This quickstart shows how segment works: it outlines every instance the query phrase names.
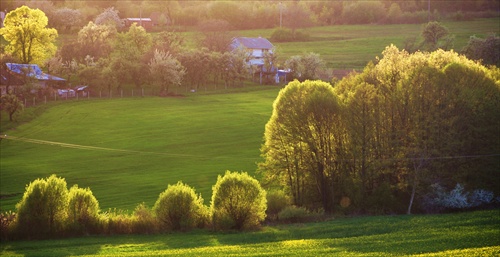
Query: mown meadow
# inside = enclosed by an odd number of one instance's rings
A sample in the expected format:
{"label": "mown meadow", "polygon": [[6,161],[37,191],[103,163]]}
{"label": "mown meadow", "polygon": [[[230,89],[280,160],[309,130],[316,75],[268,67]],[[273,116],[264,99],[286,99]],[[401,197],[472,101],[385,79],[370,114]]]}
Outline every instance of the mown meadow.
{"label": "mown meadow", "polygon": [[68,185],[77,184],[81,187],[90,187],[103,209],[114,208],[131,211],[140,203],[144,202],[150,207],[167,185],[182,181],[200,192],[208,205],[218,173],[222,174],[227,170],[255,173],[256,163],[260,160],[259,149],[262,142],[264,127],[272,110],[272,103],[278,92],[278,87],[260,87],[230,94],[215,94],[173,98],[162,98],[154,97],[72,101],[55,104],[33,120],[5,133],[8,137],[1,141],[1,170],[0,177],[1,195],[16,195],[1,199],[1,211],[14,210],[14,205],[20,200],[25,187],[30,181],[54,174],[66,178]]}
{"label": "mown meadow", "polygon": [[153,256],[421,256],[498,256],[500,252],[500,210],[489,210],[464,213],[433,215],[413,215],[342,218],[316,223],[266,226],[260,231],[242,233],[201,231],[197,230],[183,233],[153,235],[99,236],[57,240],[4,242],[0,243],[2,256]]}

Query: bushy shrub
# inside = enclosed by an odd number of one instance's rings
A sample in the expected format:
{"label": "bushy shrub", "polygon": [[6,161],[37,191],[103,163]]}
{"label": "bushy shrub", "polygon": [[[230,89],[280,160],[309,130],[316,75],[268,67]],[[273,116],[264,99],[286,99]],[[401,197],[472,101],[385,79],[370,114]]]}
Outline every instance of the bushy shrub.
{"label": "bushy shrub", "polygon": [[98,232],[97,229],[99,211],[100,211],[98,202],[89,188],[79,188],[78,185],[75,185],[69,189],[68,221],[70,228],[73,232],[80,233],[93,233]]}
{"label": "bushy shrub", "polygon": [[193,188],[180,182],[175,185],[169,185],[165,191],[161,193],[153,208],[154,211],[162,229],[167,230],[182,230],[191,229],[195,227],[203,225],[206,219],[206,208],[203,204],[203,199],[200,194],[197,196]]}
{"label": "bushy shrub", "polygon": [[262,188],[257,180],[251,177],[245,172],[240,173],[227,171],[224,176],[218,176],[217,182],[213,187],[213,191],[210,211],[212,218],[214,228],[219,229],[235,229],[240,230],[258,227],[262,221],[266,218],[266,193]]}
{"label": "bushy shrub", "polygon": [[133,215],[134,220],[133,225],[133,229],[134,233],[141,234],[148,234],[157,233],[158,231],[158,223],[156,218],[152,210],[147,207],[144,203],[140,203],[136,208]]}
{"label": "bushy shrub", "polygon": [[271,191],[268,191],[266,195],[267,201],[267,217],[271,219],[276,219],[278,214],[285,208],[290,205],[290,198],[286,195],[284,191],[280,190],[275,190]]}
{"label": "bushy shrub", "polygon": [[134,221],[133,217],[122,210],[111,209],[106,212],[100,215],[101,231],[103,233],[112,235],[117,234],[132,234],[134,230],[133,231],[134,225]]}
{"label": "bushy shrub", "polygon": [[17,212],[16,229],[19,234],[24,237],[34,238],[38,238],[50,236],[54,236],[63,231],[65,222],[67,217],[68,199],[68,191],[65,179],[56,177],[55,174],[46,179],[38,179],[32,182],[28,185],[24,194],[21,200],[16,206]]}
{"label": "bushy shrub", "polygon": [[299,207],[295,206],[291,205],[293,206],[288,206],[283,209],[283,210],[279,212],[278,217],[279,221],[290,222],[299,222],[304,221],[309,217],[310,213],[305,207]]}

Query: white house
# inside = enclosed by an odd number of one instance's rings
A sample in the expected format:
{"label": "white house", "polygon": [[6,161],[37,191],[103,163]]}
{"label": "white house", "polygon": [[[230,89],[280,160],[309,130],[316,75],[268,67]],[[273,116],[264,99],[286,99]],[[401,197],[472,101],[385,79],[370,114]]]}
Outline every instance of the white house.
{"label": "white house", "polygon": [[265,38],[260,37],[256,38],[242,37],[237,37],[232,40],[231,47],[233,49],[244,48],[249,54],[250,59],[248,64],[254,66],[252,65],[260,66],[264,65],[264,55],[267,51],[272,53],[273,47],[271,42]]}

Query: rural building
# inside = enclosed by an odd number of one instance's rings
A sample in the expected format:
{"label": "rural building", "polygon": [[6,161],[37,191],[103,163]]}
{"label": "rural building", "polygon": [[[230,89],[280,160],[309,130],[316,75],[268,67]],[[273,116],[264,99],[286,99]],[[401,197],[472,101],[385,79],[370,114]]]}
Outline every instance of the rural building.
{"label": "rural building", "polygon": [[29,83],[33,83],[37,87],[45,88],[50,87],[64,87],[66,84],[66,80],[62,78],[47,74],[42,71],[38,65],[34,64],[28,64],[6,63],[5,72],[2,68],[2,74],[1,78],[2,84],[2,93],[7,90],[7,86],[19,86],[19,84],[23,85]]}
{"label": "rural building", "polygon": [[150,31],[153,25],[151,18],[126,18],[125,21],[125,25],[126,27],[130,27],[133,23],[135,23],[139,26],[142,26],[146,31]]}
{"label": "rural building", "polygon": [[279,83],[278,71],[276,67],[272,66],[270,69],[266,68],[264,64],[265,62],[264,58],[266,53],[272,53],[274,46],[270,41],[265,38],[260,37],[256,38],[242,37],[234,38],[231,44],[231,49],[234,50],[239,49],[243,49],[247,52],[249,56],[247,64],[252,67],[253,75],[259,75],[259,80],[262,85],[263,76],[264,77],[269,80],[270,76],[277,83]]}
{"label": "rural building", "polygon": [[246,50],[249,54],[249,60],[248,65],[264,65],[264,57],[265,53],[270,52],[272,53],[273,47],[274,47],[270,41],[265,38],[260,37],[256,38],[242,37],[234,38],[231,44],[231,49],[235,49],[242,48]]}

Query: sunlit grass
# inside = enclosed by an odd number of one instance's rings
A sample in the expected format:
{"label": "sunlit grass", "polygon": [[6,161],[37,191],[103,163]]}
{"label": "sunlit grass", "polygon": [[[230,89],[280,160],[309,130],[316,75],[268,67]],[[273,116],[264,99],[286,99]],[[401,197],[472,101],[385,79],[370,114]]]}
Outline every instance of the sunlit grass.
{"label": "sunlit grass", "polygon": [[184,256],[420,256],[497,256],[500,252],[500,210],[474,212],[439,215],[414,215],[344,218],[337,219],[326,222],[266,227],[259,231],[243,233],[218,233],[205,230],[200,230],[183,233],[156,235],[93,237],[58,240],[20,242],[1,242],[2,256]]}

